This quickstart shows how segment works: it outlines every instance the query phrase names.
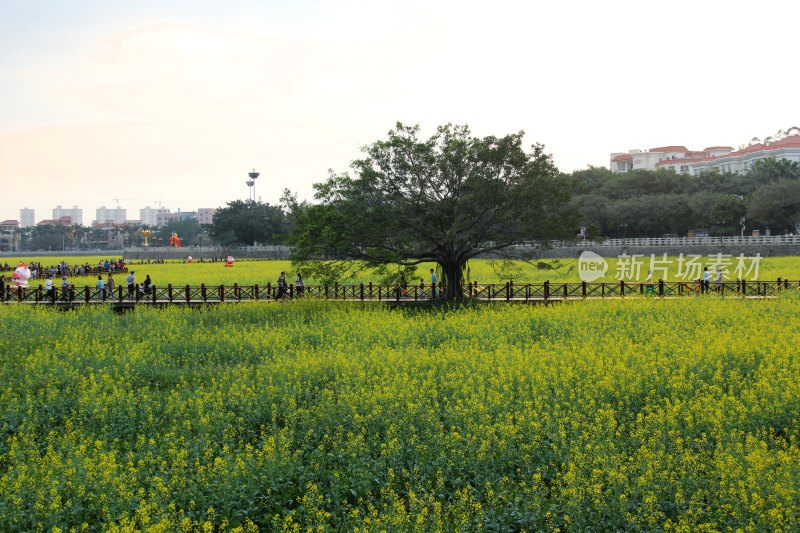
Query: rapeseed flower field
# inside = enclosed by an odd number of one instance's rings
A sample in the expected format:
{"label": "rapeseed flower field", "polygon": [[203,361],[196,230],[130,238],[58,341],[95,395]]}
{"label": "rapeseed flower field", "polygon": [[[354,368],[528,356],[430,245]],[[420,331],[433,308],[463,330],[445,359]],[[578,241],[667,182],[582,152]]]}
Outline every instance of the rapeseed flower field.
{"label": "rapeseed flower field", "polygon": [[[178,286],[206,284],[210,286],[229,285],[260,285],[275,284],[281,272],[286,272],[287,283],[293,283],[302,266],[287,260],[245,260],[235,260],[234,268],[226,268],[223,262],[194,262],[190,264],[178,261],[159,263],[135,261],[129,263],[129,268],[135,271],[139,283],[149,274],[156,286]],[[539,261],[494,261],[479,259],[469,261],[464,281],[483,283],[502,283],[511,280],[518,283],[575,282],[580,282],[578,258],[570,259],[546,259]],[[616,283],[621,277],[627,282],[645,282],[652,260],[667,269],[665,278],[663,272],[656,270],[655,279],[662,278],[672,281],[691,281],[702,276],[702,268],[693,271],[687,276],[689,269],[681,265],[679,256],[653,257],[636,258],[637,268],[622,267],[618,258],[608,257],[608,269],[604,276],[597,278],[597,282]],[[733,281],[738,277],[749,280],[774,281],[780,279],[800,280],[800,264],[795,257],[764,257],[755,262],[748,255],[743,263],[744,269],[737,277],[738,259],[728,257],[724,277],[724,281]],[[352,278],[341,283],[380,283],[382,276],[370,268],[363,268]],[[405,280],[411,285],[430,281],[428,270],[437,266],[426,263],[419,266],[414,277]],[[56,257],[42,258],[10,257],[2,260],[14,266],[20,261],[38,260],[46,267],[63,259]],[[65,261],[70,265],[96,265],[103,257],[66,257]],[[79,287],[95,285],[97,275],[69,276],[69,281]],[[697,258],[697,264],[709,266],[713,274],[714,256]],[[307,285],[320,284],[321,280],[305,274],[304,280]],[[118,286],[125,278],[125,274],[116,274],[115,279]],[[45,282],[40,279],[31,281],[31,286],[35,287]]]}
{"label": "rapeseed flower field", "polygon": [[455,308],[389,309],[376,304],[320,302],[252,303],[197,310],[141,308],[118,316],[104,307],[64,312],[41,307],[0,306],[0,530],[7,531],[641,531],[796,531],[800,529],[800,328],[800,299],[787,294],[772,300],[701,298],[590,301],[544,306],[494,304]]}

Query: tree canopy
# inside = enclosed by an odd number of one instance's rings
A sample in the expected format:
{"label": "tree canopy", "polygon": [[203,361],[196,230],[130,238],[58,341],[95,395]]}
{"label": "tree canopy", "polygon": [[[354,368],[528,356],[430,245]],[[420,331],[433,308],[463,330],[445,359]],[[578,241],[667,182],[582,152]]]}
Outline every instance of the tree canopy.
{"label": "tree canopy", "polygon": [[216,241],[222,244],[236,244],[253,245],[257,243],[264,244],[272,244],[286,232],[286,216],[279,207],[251,200],[244,201],[236,200],[228,203],[226,207],[218,209],[214,214],[209,232],[210,236]]}
{"label": "tree canopy", "polygon": [[182,247],[201,244],[201,236],[203,233],[203,227],[199,224],[197,220],[192,218],[184,220],[174,220],[157,229],[152,238],[154,242],[161,246],[167,246],[169,242],[171,235],[174,231],[179,236],[182,242]]}
{"label": "tree canopy", "polygon": [[462,272],[469,259],[481,254],[500,251],[513,244],[561,236],[565,229],[574,233],[575,228],[568,222],[571,211],[566,207],[570,189],[541,145],[535,143],[528,152],[523,147],[523,132],[497,137],[474,138],[467,126],[447,124],[439,127],[429,139],[420,139],[419,127],[397,123],[386,138],[363,148],[364,157],[352,163],[352,174],[331,174],[326,182],[315,184],[317,203],[294,205],[293,257],[301,259],[330,259],[361,260],[373,264],[415,265],[424,262],[434,262],[440,265],[450,299],[461,297]]}

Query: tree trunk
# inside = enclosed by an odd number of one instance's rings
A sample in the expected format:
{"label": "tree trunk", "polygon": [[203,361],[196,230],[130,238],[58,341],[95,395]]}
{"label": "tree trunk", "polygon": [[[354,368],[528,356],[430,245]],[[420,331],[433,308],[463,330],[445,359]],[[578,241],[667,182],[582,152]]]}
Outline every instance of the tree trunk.
{"label": "tree trunk", "polygon": [[443,278],[446,282],[446,291],[445,296],[447,300],[459,300],[463,298],[462,281],[463,283],[463,269],[465,265],[456,261],[449,262],[444,262],[440,263],[443,271]]}

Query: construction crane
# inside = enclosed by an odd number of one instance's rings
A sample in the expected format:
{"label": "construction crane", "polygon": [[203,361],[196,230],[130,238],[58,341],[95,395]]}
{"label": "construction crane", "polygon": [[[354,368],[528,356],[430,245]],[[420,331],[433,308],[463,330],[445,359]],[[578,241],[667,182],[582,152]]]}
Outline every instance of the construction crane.
{"label": "construction crane", "polygon": [[120,207],[119,202],[122,201],[133,201],[137,199],[121,198],[112,198],[112,202],[113,200],[116,204],[116,208],[119,209]]}

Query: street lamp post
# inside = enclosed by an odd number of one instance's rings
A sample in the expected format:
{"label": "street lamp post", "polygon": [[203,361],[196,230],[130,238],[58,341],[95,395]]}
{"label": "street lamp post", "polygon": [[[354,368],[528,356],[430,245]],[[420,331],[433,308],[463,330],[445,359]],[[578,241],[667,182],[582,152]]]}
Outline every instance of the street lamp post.
{"label": "street lamp post", "polygon": [[248,199],[255,201],[256,198],[255,193],[255,183],[260,174],[254,170],[248,173],[249,178],[246,182],[249,188],[249,195]]}

